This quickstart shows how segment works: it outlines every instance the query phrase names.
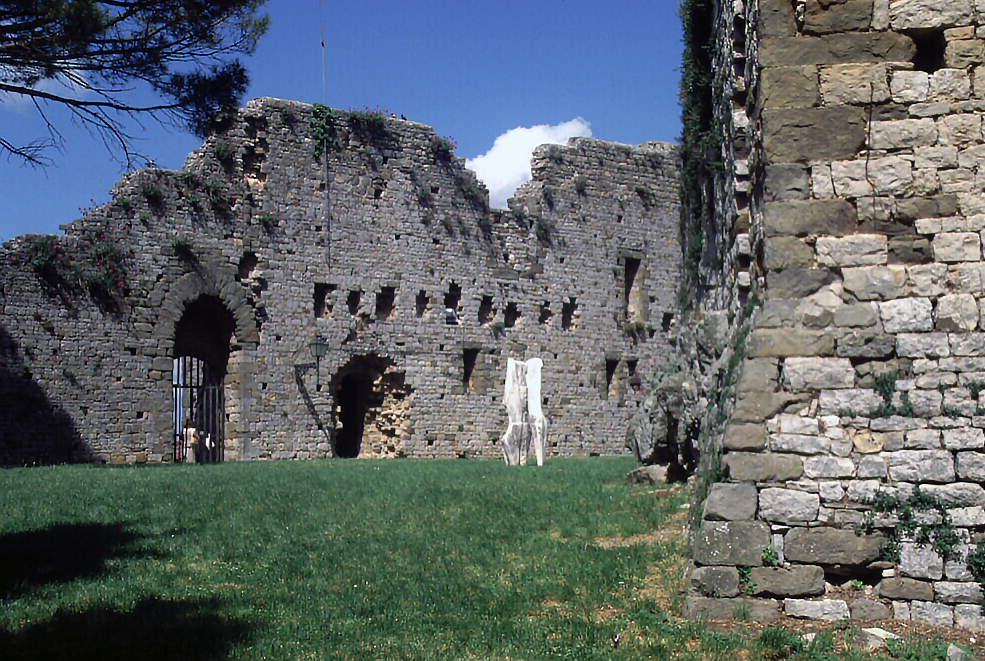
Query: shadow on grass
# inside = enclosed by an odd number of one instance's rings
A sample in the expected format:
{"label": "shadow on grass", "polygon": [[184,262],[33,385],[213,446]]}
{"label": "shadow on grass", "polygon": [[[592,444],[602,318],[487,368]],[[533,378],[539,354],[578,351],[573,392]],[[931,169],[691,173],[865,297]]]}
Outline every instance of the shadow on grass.
{"label": "shadow on grass", "polygon": [[58,524],[40,530],[0,534],[0,598],[16,598],[33,589],[51,583],[61,583],[97,576],[107,571],[107,561],[116,558],[139,558],[159,555],[156,551],[138,548],[138,543],[145,537],[131,530],[126,522],[109,524],[97,523]]}
{"label": "shadow on grass", "polygon": [[79,611],[59,610],[49,619],[14,632],[0,630],[0,648],[4,659],[15,660],[48,659],[121,659],[202,661],[226,658],[237,644],[247,644],[252,640],[254,628],[248,621],[225,615],[221,599],[165,600],[152,597],[142,600],[129,610],[106,607],[91,608]]}

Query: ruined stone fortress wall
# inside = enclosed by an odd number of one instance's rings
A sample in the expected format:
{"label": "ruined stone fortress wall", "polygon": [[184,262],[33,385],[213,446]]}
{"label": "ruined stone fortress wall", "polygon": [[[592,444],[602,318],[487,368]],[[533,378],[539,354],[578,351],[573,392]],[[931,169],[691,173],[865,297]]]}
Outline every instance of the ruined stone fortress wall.
{"label": "ruined stone fortress wall", "polygon": [[[587,139],[538,148],[533,161],[534,179],[518,191],[509,210],[489,210],[485,188],[441,145],[431,128],[416,123],[342,112],[315,116],[312,106],[264,98],[248,104],[229,129],[189,156],[183,172],[146,169],[128,174],[112,191],[113,200],[66,227],[64,237],[22,236],[0,251],[0,464],[71,461],[166,462],[175,459],[174,359],[190,355],[214,366],[223,392],[224,460],[333,456],[498,457],[507,419],[501,396],[507,358],[543,358],[544,410],[549,419],[548,456],[622,454],[625,429],[641,398],[640,385],[664,354],[679,270],[677,179],[674,146],[654,143],[633,147]],[[104,262],[112,246],[122,250],[121,285],[104,282],[118,274]],[[343,419],[351,429],[365,423],[362,439],[339,441]],[[318,335],[327,341],[328,353],[316,363],[309,346]],[[321,128],[327,152],[318,157],[312,122]]]}
{"label": "ruined stone fortress wall", "polygon": [[[724,478],[711,486],[696,532],[688,601],[690,613],[730,618],[741,612],[766,621],[781,615],[827,619],[892,617],[983,630],[982,588],[965,561],[985,532],[985,314],[985,275],[982,246],[985,235],[985,5],[968,0],[818,0],[723,1],[718,7],[720,110],[726,136],[740,136],[748,154],[737,156],[733,140],[723,144],[727,187],[748,189],[720,210],[720,228],[741,228],[723,250],[736,257],[714,300],[682,326],[700,329],[710,319],[726,319],[715,337],[728,339],[718,356],[736,354],[742,359],[735,399],[722,409],[723,425],[704,432],[722,438]],[[758,302],[745,330],[736,311],[744,281]],[[872,512],[877,493],[892,505],[887,513]],[[912,497],[918,489],[943,505],[937,509]],[[864,583],[861,590],[830,591],[854,578]],[[903,527],[908,514],[918,521],[908,533]],[[919,543],[921,531],[934,538],[940,543]],[[895,538],[898,555],[882,550]],[[741,231],[747,213],[749,233]]]}

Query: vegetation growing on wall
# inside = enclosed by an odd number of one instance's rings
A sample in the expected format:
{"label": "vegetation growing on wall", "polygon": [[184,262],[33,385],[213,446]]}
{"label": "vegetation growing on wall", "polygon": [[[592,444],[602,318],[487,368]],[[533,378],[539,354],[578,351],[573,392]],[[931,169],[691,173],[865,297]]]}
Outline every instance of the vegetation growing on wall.
{"label": "vegetation growing on wall", "polygon": [[712,175],[720,169],[719,154],[722,137],[714,119],[714,75],[713,64],[715,48],[714,17],[714,0],[683,0],[679,13],[682,23],[685,44],[682,60],[679,96],[682,110],[682,127],[680,158],[682,212],[680,234],[684,255],[684,262],[679,301],[683,309],[688,308],[698,290],[700,261],[703,250],[703,227],[712,221],[711,193]]}

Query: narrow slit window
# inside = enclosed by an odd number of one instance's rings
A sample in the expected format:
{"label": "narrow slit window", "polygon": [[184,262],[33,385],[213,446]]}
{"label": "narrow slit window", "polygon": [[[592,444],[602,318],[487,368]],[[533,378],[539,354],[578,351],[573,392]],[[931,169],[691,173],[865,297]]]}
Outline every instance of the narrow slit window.
{"label": "narrow slit window", "polygon": [[466,387],[470,386],[475,367],[479,353],[479,349],[471,348],[465,348],[463,351],[463,383]]}
{"label": "narrow slit window", "polygon": [[479,324],[486,324],[492,321],[495,315],[495,311],[493,305],[493,300],[491,296],[483,296],[479,306],[478,317]]}
{"label": "narrow slit window", "polygon": [[349,313],[354,316],[358,314],[361,303],[361,298],[362,292],[358,290],[354,290],[349,292],[347,299],[347,305]]}
{"label": "narrow slit window", "polygon": [[420,290],[416,298],[416,314],[418,318],[423,318],[427,310],[429,298],[425,290]]}
{"label": "narrow slit window", "polygon": [[571,298],[562,304],[562,330],[571,330],[574,325],[574,320],[577,309],[576,298]]}

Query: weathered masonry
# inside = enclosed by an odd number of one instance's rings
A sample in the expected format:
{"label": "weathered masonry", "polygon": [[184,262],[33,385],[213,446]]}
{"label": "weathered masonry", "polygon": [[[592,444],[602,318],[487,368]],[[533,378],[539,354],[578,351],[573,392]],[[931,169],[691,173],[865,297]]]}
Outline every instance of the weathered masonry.
{"label": "weathered masonry", "polygon": [[[681,343],[700,394],[692,415],[701,419],[702,472],[708,495],[697,524],[687,607],[692,614],[730,618],[740,612],[765,621],[779,616],[874,619],[892,617],[983,630],[982,584],[985,579],[985,409],[985,263],[981,246],[985,232],[985,6],[968,0],[722,1],[713,4],[709,36],[715,46],[707,83],[693,107],[711,110],[692,116],[694,135],[719,139],[708,153],[725,166],[693,178],[685,280],[693,285]],[[845,585],[852,578],[860,589],[831,593],[827,584]]]}
{"label": "weathered masonry", "polygon": [[[429,127],[372,113],[341,112],[270,99],[251,102],[229,129],[192,154],[181,172],[147,169],[131,173],[112,190],[113,200],[66,227],[64,237],[19,236],[0,251],[0,464],[72,461],[169,462],[180,456],[179,431],[188,418],[203,432],[203,460],[376,456],[497,457],[507,420],[501,392],[507,357],[544,359],[544,409],[549,419],[548,455],[622,454],[625,426],[640,401],[641,372],[664,356],[679,268],[676,155],[672,145],[654,143],[633,147],[586,139],[540,148],[533,159],[534,179],[517,192],[509,210],[489,210],[485,189]],[[320,336],[327,355],[316,360],[310,347]]]}

